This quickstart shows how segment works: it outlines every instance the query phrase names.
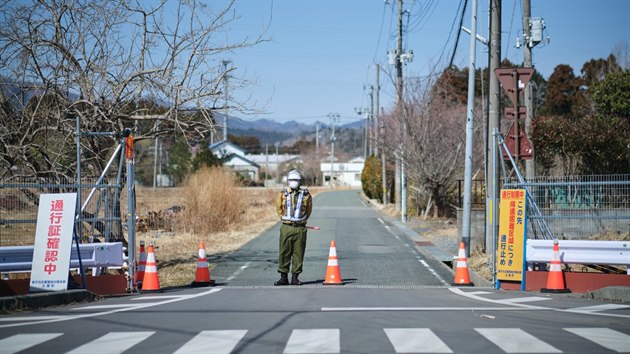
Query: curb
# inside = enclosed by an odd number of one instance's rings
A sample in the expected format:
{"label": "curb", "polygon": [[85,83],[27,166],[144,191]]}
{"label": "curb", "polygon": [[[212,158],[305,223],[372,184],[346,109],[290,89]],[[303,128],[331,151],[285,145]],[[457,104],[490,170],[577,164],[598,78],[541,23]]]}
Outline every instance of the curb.
{"label": "curb", "polygon": [[27,310],[33,310],[46,307],[93,301],[99,299],[99,296],[87,290],[81,289],[50,293],[39,293],[9,297],[0,297],[0,313],[17,312]]}

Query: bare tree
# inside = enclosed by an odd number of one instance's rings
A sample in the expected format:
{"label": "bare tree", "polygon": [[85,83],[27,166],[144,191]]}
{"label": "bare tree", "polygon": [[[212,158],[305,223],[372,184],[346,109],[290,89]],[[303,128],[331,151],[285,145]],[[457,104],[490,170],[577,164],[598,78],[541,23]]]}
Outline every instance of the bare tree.
{"label": "bare tree", "polygon": [[[457,180],[463,176],[463,166],[465,135],[466,109],[465,105],[449,97],[442,96],[444,92],[437,90],[433,82],[412,82],[407,86],[406,97],[398,112],[391,113],[386,116],[384,145],[390,160],[403,156],[409,185],[412,192],[421,196],[417,201],[431,201],[436,218],[440,212],[443,216],[451,201]],[[475,159],[477,163],[483,160],[482,139],[478,135]],[[476,122],[481,123],[480,115],[477,111]],[[483,130],[481,126],[477,125],[477,135]]]}
{"label": "bare tree", "polygon": [[[238,19],[233,0],[229,0],[220,8],[214,3],[191,0],[153,2],[117,0],[34,0],[30,1],[6,1],[0,5],[0,17],[4,20],[0,30],[0,176],[53,176],[71,178],[76,168],[75,147],[75,116],[80,117],[81,131],[120,132],[125,128],[133,128],[137,140],[163,136],[184,135],[193,145],[214,129],[213,110],[224,108],[222,81],[235,68],[223,66],[224,56],[238,49],[261,43],[263,33],[231,42],[225,39],[231,25]],[[102,169],[115,144],[117,137],[81,138],[81,164],[96,174]],[[246,83],[230,76],[232,88]],[[244,104],[231,103],[242,109],[248,109]]]}

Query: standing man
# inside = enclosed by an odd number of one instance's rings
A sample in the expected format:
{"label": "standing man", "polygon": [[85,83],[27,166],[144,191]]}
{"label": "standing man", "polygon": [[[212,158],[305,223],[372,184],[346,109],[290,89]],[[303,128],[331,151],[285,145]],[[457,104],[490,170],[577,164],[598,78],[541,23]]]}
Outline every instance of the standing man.
{"label": "standing man", "polygon": [[287,175],[288,187],[279,193],[276,203],[276,210],[282,222],[280,229],[279,246],[279,260],[278,271],[282,277],[273,284],[279,286],[289,285],[288,277],[289,267],[291,263],[292,276],[291,285],[303,285],[297,278],[302,271],[304,254],[306,246],[307,234],[306,223],[312,211],[312,198],[306,187],[301,187],[301,176],[299,172],[295,170],[291,170]]}

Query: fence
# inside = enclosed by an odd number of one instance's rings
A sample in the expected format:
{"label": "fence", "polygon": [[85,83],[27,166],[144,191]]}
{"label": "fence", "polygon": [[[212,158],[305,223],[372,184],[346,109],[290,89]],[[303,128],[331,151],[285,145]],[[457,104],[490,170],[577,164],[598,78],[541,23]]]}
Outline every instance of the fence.
{"label": "fence", "polygon": [[[0,180],[0,246],[9,246],[32,245],[34,241],[39,198],[41,193],[77,193],[77,186],[75,180],[67,180],[36,178],[13,178],[9,180]],[[113,178],[109,179],[105,178],[97,185],[98,178],[82,178],[80,187],[81,197],[81,207],[93,191],[92,197],[77,220],[77,228],[83,240],[90,242],[95,239],[104,242],[121,242],[126,243],[123,233],[123,225],[121,215],[121,193],[125,180]]]}
{"label": "fence", "polygon": [[625,233],[630,232],[630,175],[598,175],[591,176],[535,177],[523,183],[513,180],[509,180],[504,184],[504,188],[528,188],[532,199],[538,212],[529,212],[530,238],[543,238],[540,231],[532,225],[545,225],[557,239],[586,239],[594,237],[602,238],[601,234],[612,233]]}

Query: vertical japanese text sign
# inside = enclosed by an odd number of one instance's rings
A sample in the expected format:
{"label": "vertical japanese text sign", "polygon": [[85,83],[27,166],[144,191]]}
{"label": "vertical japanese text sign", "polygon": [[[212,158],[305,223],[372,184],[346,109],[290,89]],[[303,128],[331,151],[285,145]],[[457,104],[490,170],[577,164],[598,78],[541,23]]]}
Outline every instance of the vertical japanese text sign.
{"label": "vertical japanese text sign", "polygon": [[30,285],[30,292],[45,291],[61,291],[67,289],[69,271],[76,203],[76,193],[66,193],[62,194],[42,194],[40,197],[36,230],[35,245],[33,255]]}
{"label": "vertical japanese text sign", "polygon": [[501,192],[499,218],[499,236],[497,248],[497,280],[523,281],[523,276],[524,246],[526,234],[526,193],[524,189],[502,189]]}

